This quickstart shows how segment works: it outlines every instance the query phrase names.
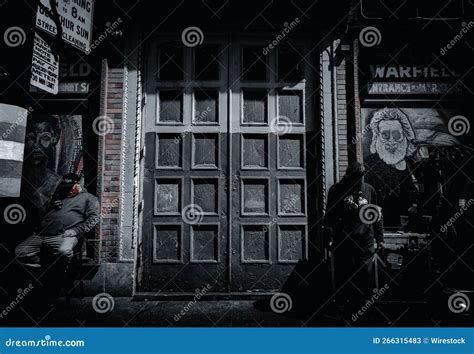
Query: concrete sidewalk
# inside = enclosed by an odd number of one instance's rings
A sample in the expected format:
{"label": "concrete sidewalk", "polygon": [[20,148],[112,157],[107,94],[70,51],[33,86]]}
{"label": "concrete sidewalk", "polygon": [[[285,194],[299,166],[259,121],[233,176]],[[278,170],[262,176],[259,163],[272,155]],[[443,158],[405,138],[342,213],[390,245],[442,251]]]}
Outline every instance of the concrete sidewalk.
{"label": "concrete sidewalk", "polygon": [[[254,301],[201,301],[197,302],[189,301],[135,301],[131,298],[113,298],[113,307],[110,311],[110,302],[97,303],[94,309],[92,296],[80,299],[72,298],[69,307],[63,298],[59,299],[49,306],[38,311],[37,307],[34,311],[26,309],[19,324],[24,324],[24,321],[41,326],[134,326],[166,327],[187,326],[192,327],[196,326],[213,327],[243,327],[294,326],[298,327],[305,326],[304,319],[294,316],[286,316],[277,314],[269,310],[260,310],[255,308]],[[95,310],[100,311],[109,310],[101,314]],[[14,320],[20,320],[17,313]]]}
{"label": "concrete sidewalk", "polygon": [[377,326],[469,326],[469,319],[465,317],[451,317],[429,311],[426,305],[409,303],[403,304],[378,304],[369,312],[355,322],[351,321],[351,314],[344,319],[340,310],[335,307],[320,309],[300,309],[296,312],[281,314],[274,313],[265,301],[236,300],[202,301],[135,301],[131,298],[119,297],[98,302],[93,306],[94,298],[87,297],[80,299],[74,297],[68,307],[64,298],[59,298],[52,304],[39,308],[37,303],[25,304],[3,319],[2,326],[63,326],[82,327],[104,326],[121,327],[127,326],[166,327],[288,327]]}

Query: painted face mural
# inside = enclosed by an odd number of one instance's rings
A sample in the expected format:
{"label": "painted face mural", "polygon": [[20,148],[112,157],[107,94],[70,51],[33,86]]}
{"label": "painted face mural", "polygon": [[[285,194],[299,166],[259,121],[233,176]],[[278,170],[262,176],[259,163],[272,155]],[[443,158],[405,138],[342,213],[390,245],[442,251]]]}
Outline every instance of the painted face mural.
{"label": "painted face mural", "polygon": [[24,158],[25,162],[22,174],[22,195],[38,208],[43,208],[50,200],[54,192],[61,181],[61,176],[67,173],[73,173],[81,175],[82,167],[82,116],[47,115],[33,116],[28,122],[26,130]]}
{"label": "painted face mural", "polygon": [[48,162],[53,156],[54,147],[58,141],[51,123],[47,121],[41,122],[31,124],[31,127],[27,133],[25,141],[25,157],[28,164],[35,165],[47,165]]}
{"label": "painted face mural", "polygon": [[414,144],[415,136],[413,129],[408,119],[404,113],[396,109],[383,109],[375,113],[372,118],[370,124],[372,131],[372,142],[370,148],[370,152],[378,155],[378,157],[388,165],[390,165],[400,170],[406,170],[406,165],[405,158],[415,150]]}
{"label": "painted face mural", "polygon": [[376,138],[376,151],[381,159],[386,163],[390,165],[396,165],[402,161],[403,161],[407,154],[408,143],[403,131],[402,127],[399,121],[393,120],[388,121],[382,121],[379,125],[379,134]]}

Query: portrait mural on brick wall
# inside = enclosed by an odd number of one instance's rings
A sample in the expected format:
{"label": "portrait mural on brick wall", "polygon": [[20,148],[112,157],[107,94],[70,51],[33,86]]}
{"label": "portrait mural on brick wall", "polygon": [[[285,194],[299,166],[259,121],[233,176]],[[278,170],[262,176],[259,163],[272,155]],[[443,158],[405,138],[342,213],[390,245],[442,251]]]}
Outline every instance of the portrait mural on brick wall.
{"label": "portrait mural on brick wall", "polygon": [[414,166],[429,158],[429,148],[435,146],[451,146],[460,144],[458,137],[451,135],[448,129],[448,119],[456,114],[455,110],[414,108],[364,108],[362,112],[363,126],[363,148],[364,162],[367,167],[366,181],[374,186],[385,210],[384,215],[387,220],[387,224],[397,224],[401,214],[405,213],[416,201],[417,192],[420,192],[417,182],[417,175],[414,171]]}
{"label": "portrait mural on brick wall", "polygon": [[78,115],[69,116],[52,114],[50,115],[34,115],[28,119],[26,128],[24,158],[21,192],[21,197],[27,200],[35,207],[40,209],[47,205],[60,182],[62,176],[68,173],[75,173],[82,176],[83,161],[82,156],[82,117]]}

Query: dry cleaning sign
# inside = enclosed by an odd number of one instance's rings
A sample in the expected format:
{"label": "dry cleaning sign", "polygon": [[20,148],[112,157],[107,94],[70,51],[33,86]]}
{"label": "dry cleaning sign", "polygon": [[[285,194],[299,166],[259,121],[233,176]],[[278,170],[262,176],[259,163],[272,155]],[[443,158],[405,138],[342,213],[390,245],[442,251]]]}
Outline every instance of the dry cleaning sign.
{"label": "dry cleaning sign", "polygon": [[[62,37],[64,41],[89,54],[92,32],[93,0],[57,0],[57,8],[60,19],[61,26],[63,31]],[[44,11],[39,5],[36,17],[36,25],[37,27],[54,36],[57,34],[56,24]],[[46,8],[50,9],[50,0],[41,0],[41,2]]]}
{"label": "dry cleaning sign", "polygon": [[55,58],[48,43],[41,38],[36,32],[35,34],[33,49],[32,67],[31,65],[32,74],[30,84],[52,94],[58,94],[58,89],[59,63]]}

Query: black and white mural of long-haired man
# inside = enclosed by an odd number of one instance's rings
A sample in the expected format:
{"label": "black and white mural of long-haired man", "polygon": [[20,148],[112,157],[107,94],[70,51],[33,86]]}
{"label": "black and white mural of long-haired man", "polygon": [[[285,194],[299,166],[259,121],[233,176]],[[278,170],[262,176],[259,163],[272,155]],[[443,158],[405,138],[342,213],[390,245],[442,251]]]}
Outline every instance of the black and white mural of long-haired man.
{"label": "black and white mural of long-haired man", "polygon": [[[376,189],[384,209],[384,217],[388,225],[399,225],[400,215],[406,215],[408,209],[415,206],[417,194],[423,192],[417,176],[422,169],[415,172],[415,166],[428,159],[431,148],[439,146],[452,146],[461,144],[459,138],[453,135],[448,126],[449,118],[457,115],[454,110],[414,108],[377,108],[364,108],[362,112],[364,125],[363,146],[364,161],[367,167],[367,181]],[[437,172],[433,171],[434,178]]]}
{"label": "black and white mural of long-haired man", "polygon": [[395,109],[387,109],[375,112],[370,121],[370,126],[372,133],[372,140],[370,146],[370,153],[375,154],[388,165],[392,166],[399,170],[406,170],[406,164],[405,158],[413,154],[416,149],[415,144],[415,133],[407,116],[399,110]]}

